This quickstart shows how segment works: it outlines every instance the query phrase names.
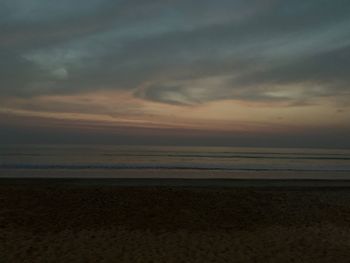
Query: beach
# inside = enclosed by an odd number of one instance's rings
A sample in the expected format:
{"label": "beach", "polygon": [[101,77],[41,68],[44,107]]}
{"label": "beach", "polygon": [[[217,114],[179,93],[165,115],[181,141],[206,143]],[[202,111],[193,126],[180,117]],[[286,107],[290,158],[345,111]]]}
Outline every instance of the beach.
{"label": "beach", "polygon": [[91,0],[86,1],[0,0],[0,263],[281,263],[350,263],[350,0],[319,1],[229,0],[206,1],[184,0],[171,1]]}
{"label": "beach", "polygon": [[347,262],[350,255],[350,188],[344,181],[330,186],[329,182],[308,181],[303,185],[301,181],[280,181],[277,185],[269,181],[250,183],[239,181],[227,185],[227,181],[221,181],[209,186],[202,181],[162,183],[158,181],[121,181],[101,181],[81,180],[71,181],[62,179],[55,181],[45,180],[28,182],[21,180],[2,179],[0,186],[0,262]]}

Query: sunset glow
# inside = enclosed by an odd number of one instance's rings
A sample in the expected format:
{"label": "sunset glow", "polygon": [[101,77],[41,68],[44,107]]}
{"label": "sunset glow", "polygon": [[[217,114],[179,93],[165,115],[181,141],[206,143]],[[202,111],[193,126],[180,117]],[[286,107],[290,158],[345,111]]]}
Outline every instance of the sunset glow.
{"label": "sunset glow", "polygon": [[100,131],[111,138],[127,136],[129,140],[141,138],[141,143],[148,143],[149,136],[163,136],[170,142],[178,143],[177,136],[188,137],[205,137],[204,143],[216,144],[216,138],[225,135],[233,145],[246,135],[248,140],[255,138],[259,141],[276,137],[281,138],[274,144],[289,145],[295,136],[305,140],[312,134],[314,141],[309,145],[319,147],[326,137],[331,138],[338,145],[349,145],[350,123],[350,81],[348,72],[350,65],[350,5],[345,1],[215,1],[175,1],[84,1],[83,5],[76,0],[73,4],[67,0],[48,4],[44,1],[28,1],[14,0],[1,3],[0,36],[0,110],[1,140],[15,142],[22,131],[30,128],[32,135],[27,135],[29,143],[35,141],[37,136],[56,143],[51,130],[60,129],[69,130],[67,134],[91,131],[85,141],[99,142]]}

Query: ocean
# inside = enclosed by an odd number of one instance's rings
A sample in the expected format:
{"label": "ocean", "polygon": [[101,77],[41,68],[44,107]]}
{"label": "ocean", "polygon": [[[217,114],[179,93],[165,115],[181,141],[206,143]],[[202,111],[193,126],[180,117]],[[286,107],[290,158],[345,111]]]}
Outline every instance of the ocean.
{"label": "ocean", "polygon": [[251,179],[255,178],[266,179],[276,178],[301,179],[305,178],[312,179],[350,179],[350,150],[320,149],[253,148],[231,147],[187,147],[143,146],[69,145],[2,145],[0,149],[0,177],[25,177],[58,178],[62,177],[81,178],[196,178],[234,178]]}

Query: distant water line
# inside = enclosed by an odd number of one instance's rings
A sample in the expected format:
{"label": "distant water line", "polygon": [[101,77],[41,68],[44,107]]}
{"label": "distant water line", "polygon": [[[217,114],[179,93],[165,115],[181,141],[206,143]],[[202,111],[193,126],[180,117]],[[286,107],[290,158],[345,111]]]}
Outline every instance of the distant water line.
{"label": "distant water line", "polygon": [[26,174],[26,170],[50,171],[55,170],[85,170],[113,170],[122,172],[124,170],[161,170],[163,174],[173,170],[182,171],[219,171],[230,173],[242,171],[251,173],[272,172],[311,172],[348,173],[350,179],[350,150],[302,149],[251,148],[217,147],[184,147],[108,146],[58,146],[52,145],[30,146],[18,146],[13,145],[0,147],[0,177],[4,170]]}

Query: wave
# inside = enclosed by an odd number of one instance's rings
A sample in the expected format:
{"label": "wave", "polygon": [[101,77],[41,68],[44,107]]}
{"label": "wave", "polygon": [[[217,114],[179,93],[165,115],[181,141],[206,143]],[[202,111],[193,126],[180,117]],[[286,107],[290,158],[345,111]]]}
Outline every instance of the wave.
{"label": "wave", "polygon": [[48,154],[44,154],[28,153],[0,153],[1,158],[2,157],[6,157],[10,156],[11,157],[16,156],[14,157],[28,156],[32,156],[30,157],[34,156],[39,157],[44,156],[48,156]]}
{"label": "wave", "polygon": [[282,168],[278,167],[274,168],[254,167],[229,167],[225,166],[205,165],[175,165],[145,164],[131,164],[133,165],[125,164],[0,164],[0,169],[30,169],[49,170],[53,169],[62,170],[87,170],[94,169],[121,170],[196,170],[219,171],[254,171],[258,172],[269,171],[277,171],[283,172],[283,171],[306,172],[350,172],[350,167],[333,169],[329,168],[300,168],[284,167]]}
{"label": "wave", "polygon": [[218,158],[241,159],[274,159],[297,160],[350,160],[350,157],[324,157],[312,156],[308,157],[302,156],[304,157],[276,156],[263,156],[241,155],[233,155],[203,154],[198,155],[186,154],[102,154],[103,156],[118,157],[124,157],[128,156],[129,157],[170,157],[179,158],[177,157],[186,158]]}
{"label": "wave", "polygon": [[57,157],[66,157],[72,155],[76,155],[92,157],[104,156],[105,157],[145,157],[178,158],[201,158],[224,159],[250,159],[285,160],[329,160],[350,161],[350,155],[346,153],[307,153],[285,152],[222,152],[208,153],[186,152],[176,152],[170,153],[154,151],[144,152],[113,152],[109,153],[103,152],[83,152],[85,153],[78,152],[67,154],[62,155],[62,153],[41,153],[19,152],[0,152],[0,157],[40,157],[44,156]]}

